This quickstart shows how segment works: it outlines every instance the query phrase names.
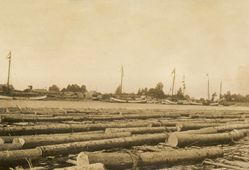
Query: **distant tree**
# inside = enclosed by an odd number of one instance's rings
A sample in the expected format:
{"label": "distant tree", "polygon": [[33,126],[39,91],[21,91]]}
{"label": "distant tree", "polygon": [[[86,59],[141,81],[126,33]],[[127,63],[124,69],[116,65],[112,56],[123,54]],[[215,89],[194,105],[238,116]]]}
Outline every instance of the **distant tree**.
{"label": "distant tree", "polygon": [[179,99],[184,99],[184,96],[182,88],[178,88],[180,89],[177,91],[176,97]]}
{"label": "distant tree", "polygon": [[226,101],[232,101],[232,99],[231,92],[229,91],[227,91],[227,93],[223,95]]}
{"label": "distant tree", "polygon": [[217,93],[215,91],[212,95],[212,96],[211,100],[214,101],[217,96]]}
{"label": "distant tree", "polygon": [[163,89],[163,85],[160,81],[159,84],[158,82],[155,88],[150,88],[147,93],[148,95],[152,97],[161,99],[165,97],[165,95]]}
{"label": "distant tree", "polygon": [[160,90],[162,91],[164,86],[162,82],[161,82],[157,83],[157,84],[155,89]]}
{"label": "distant tree", "polygon": [[57,85],[54,85],[50,86],[48,90],[51,92],[59,92],[60,90],[58,86]]}
{"label": "distant tree", "polygon": [[81,92],[83,93],[87,92],[87,90],[86,85],[82,85],[81,88]]}
{"label": "distant tree", "polygon": [[121,95],[122,94],[122,90],[121,85],[119,85],[116,90],[115,93],[117,95]]}

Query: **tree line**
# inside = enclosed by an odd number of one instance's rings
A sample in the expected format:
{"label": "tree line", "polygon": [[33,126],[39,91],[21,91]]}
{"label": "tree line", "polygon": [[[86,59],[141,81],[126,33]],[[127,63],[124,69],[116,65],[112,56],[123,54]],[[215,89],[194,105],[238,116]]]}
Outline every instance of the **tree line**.
{"label": "tree line", "polygon": [[87,92],[87,89],[85,85],[82,85],[80,86],[76,84],[70,84],[66,87],[61,89],[56,85],[53,85],[48,88],[48,91],[51,92],[80,92],[84,93]]}

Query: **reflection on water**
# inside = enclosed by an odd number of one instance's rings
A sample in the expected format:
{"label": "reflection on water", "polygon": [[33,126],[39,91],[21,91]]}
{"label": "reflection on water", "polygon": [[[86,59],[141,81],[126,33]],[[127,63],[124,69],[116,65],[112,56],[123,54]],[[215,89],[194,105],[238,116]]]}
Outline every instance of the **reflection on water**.
{"label": "reflection on water", "polygon": [[208,109],[213,110],[211,109],[220,110],[249,110],[249,107],[229,106],[230,107],[220,106],[203,106],[183,105],[172,105],[152,104],[142,104],[122,103],[109,103],[105,102],[89,101],[38,101],[18,100],[0,100],[0,107],[13,107],[17,106],[22,107],[32,107],[37,108],[41,107],[54,108],[116,108],[137,109],[157,109],[188,110],[206,110]]}

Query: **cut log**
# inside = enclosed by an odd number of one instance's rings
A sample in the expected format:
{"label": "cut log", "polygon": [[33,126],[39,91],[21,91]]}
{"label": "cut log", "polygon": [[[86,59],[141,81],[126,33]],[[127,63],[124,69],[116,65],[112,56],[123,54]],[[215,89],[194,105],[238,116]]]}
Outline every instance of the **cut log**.
{"label": "cut log", "polygon": [[217,129],[214,127],[210,127],[206,128],[203,128],[195,130],[190,130],[178,132],[179,134],[183,133],[183,134],[187,133],[196,134],[207,134],[218,133]]}
{"label": "cut log", "polygon": [[[25,137],[23,138],[30,137],[45,137],[50,136],[52,135],[45,134],[42,134],[38,135],[30,135],[14,136],[0,136],[0,139],[1,137],[4,141],[4,143],[12,143],[14,138],[20,138]],[[53,134],[53,136],[61,136],[65,135],[65,136],[74,134],[75,135],[82,135],[97,134],[102,134],[105,132],[103,131],[91,131],[87,132],[83,132],[67,133],[63,133]]]}
{"label": "cut log", "polygon": [[95,163],[99,162],[104,164],[106,168],[115,169],[119,169],[130,168],[136,166],[136,165],[141,167],[148,166],[160,166],[164,165],[167,166],[184,163],[196,162],[201,161],[208,158],[212,158],[216,157],[223,156],[223,150],[219,147],[211,147],[207,148],[195,149],[190,149],[186,150],[180,149],[171,151],[149,152],[140,153],[140,154],[136,153],[132,154],[132,153],[111,153],[89,152],[85,152],[89,159],[90,163]]}
{"label": "cut log", "polygon": [[7,144],[1,144],[0,147],[0,151],[15,150],[21,149],[22,148],[22,144],[18,143],[12,144],[13,143],[9,143]]}
{"label": "cut log", "polygon": [[219,126],[222,124],[214,123],[177,123],[176,125],[177,131],[183,131],[190,130],[199,129],[207,127],[212,127]]}
{"label": "cut log", "polygon": [[96,134],[92,134],[84,135],[80,134],[62,135],[50,135],[44,136],[46,135],[38,136],[28,136],[19,138],[15,138],[13,139],[13,143],[22,144],[23,146],[23,148],[33,148],[37,146],[50,145],[65,143],[77,142],[84,141],[97,140],[115,138],[126,137],[131,136],[131,133],[129,132],[122,132],[122,133]]}
{"label": "cut log", "polygon": [[77,142],[65,144],[61,144],[44,146],[40,146],[39,148],[41,149],[44,156],[54,155],[65,154],[69,154],[78,153],[82,151],[93,151],[112,148],[117,148],[121,147],[123,148],[127,147],[143,145],[148,144],[152,145],[157,144],[164,141],[168,136],[167,134],[163,133],[158,133],[160,134],[140,135],[120,138],[108,139],[91,141],[83,142]]}
{"label": "cut log", "polygon": [[129,132],[133,134],[138,134],[155,133],[160,133],[165,132],[174,131],[177,129],[174,127],[139,127],[137,128],[107,128],[105,131],[105,133],[112,133],[125,132]]}
{"label": "cut log", "polygon": [[1,151],[0,154],[0,163],[3,164],[7,164],[8,166],[9,162],[13,163],[18,161],[22,161],[28,159],[37,159],[42,157],[42,151],[38,148],[34,149],[19,150],[7,151]]}
{"label": "cut log", "polygon": [[17,135],[37,134],[62,133],[73,132],[89,131],[104,130],[107,128],[117,128],[136,127],[146,127],[151,125],[151,123],[149,122],[131,122],[125,123],[114,122],[110,123],[106,123],[86,124],[52,124],[44,125],[24,126],[20,126],[4,127],[0,127],[0,133],[2,136]]}
{"label": "cut log", "polygon": [[249,129],[249,123],[245,123],[247,124],[231,124],[222,126],[214,127],[216,128],[218,132],[222,132],[229,131],[236,129]]}
{"label": "cut log", "polygon": [[244,124],[234,124],[224,125],[213,127],[202,128],[197,130],[190,130],[179,132],[182,133],[189,133],[200,134],[217,133],[229,131],[236,130],[240,130],[240,132],[242,128],[245,132],[248,130],[249,130],[249,124],[247,123]]}
{"label": "cut log", "polygon": [[173,147],[181,147],[193,145],[209,145],[218,144],[229,143],[242,138],[246,135],[245,134],[244,132],[236,131],[231,131],[233,132],[226,133],[208,134],[193,134],[185,133],[187,134],[179,133],[173,133],[169,135],[169,137],[166,142],[169,145]]}
{"label": "cut log", "polygon": [[2,138],[0,138],[0,145],[5,143],[4,139]]}
{"label": "cut log", "polygon": [[66,167],[64,168],[56,168],[53,170],[105,170],[105,168],[103,164],[101,163],[96,163],[94,164],[87,165],[81,166]]}

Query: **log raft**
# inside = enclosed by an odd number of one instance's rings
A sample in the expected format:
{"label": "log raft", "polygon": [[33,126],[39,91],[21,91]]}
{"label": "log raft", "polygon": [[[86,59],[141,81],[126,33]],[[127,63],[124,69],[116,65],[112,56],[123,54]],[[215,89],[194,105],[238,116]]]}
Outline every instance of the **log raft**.
{"label": "log raft", "polygon": [[176,147],[181,147],[193,145],[206,145],[221,144],[233,142],[233,141],[238,140],[244,137],[245,135],[244,131],[238,131],[237,130],[227,133],[208,134],[203,134],[179,133],[174,133],[170,134],[166,142],[169,146]]}
{"label": "log raft", "polygon": [[218,147],[208,147],[210,148],[193,149],[189,149],[185,150],[185,149],[169,151],[152,152],[136,153],[132,154],[132,153],[111,153],[89,152],[85,152],[89,159],[90,163],[102,163],[108,168],[117,169],[126,168],[130,168],[136,166],[142,167],[147,166],[158,166],[162,165],[167,166],[173,165],[185,162],[196,162],[201,161],[207,158],[211,158],[223,156],[223,152],[222,148]]}

